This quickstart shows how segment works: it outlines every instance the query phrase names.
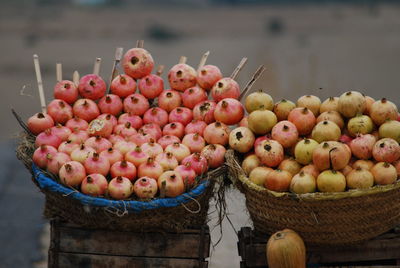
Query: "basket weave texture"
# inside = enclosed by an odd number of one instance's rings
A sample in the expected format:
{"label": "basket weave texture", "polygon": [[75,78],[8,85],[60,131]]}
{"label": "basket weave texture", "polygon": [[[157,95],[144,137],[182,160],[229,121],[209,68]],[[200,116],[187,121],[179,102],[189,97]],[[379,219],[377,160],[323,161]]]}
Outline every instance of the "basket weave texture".
{"label": "basket weave texture", "polygon": [[400,180],[393,184],[382,186],[375,186],[365,190],[354,190],[338,193],[315,193],[305,194],[281,193],[268,190],[253,183],[248,179],[241,167],[239,157],[230,149],[226,155],[230,178],[239,189],[246,196],[246,205],[257,232],[264,234],[271,234],[287,227],[298,232],[307,244],[321,246],[350,244],[370,239],[388,231],[400,224]]}

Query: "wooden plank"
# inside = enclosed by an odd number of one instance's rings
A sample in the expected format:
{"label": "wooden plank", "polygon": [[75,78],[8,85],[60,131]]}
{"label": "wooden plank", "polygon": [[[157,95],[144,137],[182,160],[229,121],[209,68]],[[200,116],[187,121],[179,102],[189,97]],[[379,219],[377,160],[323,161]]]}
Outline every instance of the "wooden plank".
{"label": "wooden plank", "polygon": [[50,254],[56,254],[57,263],[54,263],[54,267],[60,268],[83,267],[87,268],[91,267],[96,268],[124,268],[128,267],[133,268],[141,268],[145,267],[150,268],[208,268],[208,262],[204,261],[200,261],[193,259],[165,258],[153,258],[137,257],[119,256],[97,255],[70,253],[58,253],[50,252]]}

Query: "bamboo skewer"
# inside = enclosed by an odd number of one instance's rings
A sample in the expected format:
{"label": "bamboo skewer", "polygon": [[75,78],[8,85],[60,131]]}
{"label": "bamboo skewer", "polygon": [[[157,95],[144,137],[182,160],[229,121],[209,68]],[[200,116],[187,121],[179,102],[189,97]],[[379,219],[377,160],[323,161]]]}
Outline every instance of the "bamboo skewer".
{"label": "bamboo skewer", "polygon": [[247,63],[247,59],[245,56],[240,62],[238,66],[237,66],[233,72],[230,77],[233,79],[236,79],[237,76],[242,69],[245,65]]}
{"label": "bamboo skewer", "polygon": [[37,54],[34,54],[33,57],[35,70],[38,86],[39,95],[40,99],[41,108],[43,113],[46,113],[46,105],[44,92],[42,79],[40,67],[39,58]]}
{"label": "bamboo skewer", "polygon": [[185,56],[181,56],[179,60],[179,64],[185,64],[187,61],[187,57]]}
{"label": "bamboo skewer", "polygon": [[205,64],[210,53],[210,51],[208,51],[204,53],[201,59],[197,69],[197,72],[201,71],[200,70]]}
{"label": "bamboo skewer", "polygon": [[93,74],[98,75],[99,75],[100,71],[101,62],[101,58],[96,58],[95,64],[94,65]]}
{"label": "bamboo skewer", "polygon": [[61,63],[57,63],[56,66],[56,76],[57,82],[63,81],[62,80],[62,65]]}
{"label": "bamboo skewer", "polygon": [[251,88],[256,81],[262,74],[266,69],[262,64],[261,66],[259,66],[255,73],[254,73],[252,77],[245,87],[243,91],[240,95],[239,97],[239,101],[244,97]]}
{"label": "bamboo skewer", "polygon": [[163,65],[159,65],[157,69],[156,75],[159,76],[161,76],[162,72],[163,73],[165,66]]}
{"label": "bamboo skewer", "polygon": [[76,88],[79,84],[80,76],[78,71],[74,71],[73,76],[73,80],[72,78],[74,85],[75,83]]}
{"label": "bamboo skewer", "polygon": [[138,48],[143,48],[144,46],[144,40],[138,40],[136,46]]}
{"label": "bamboo skewer", "polygon": [[113,80],[116,76],[118,71],[117,72],[117,68],[122,58],[123,52],[123,48],[121,47],[117,47],[115,52],[114,61],[113,65],[110,79],[109,84],[109,90],[107,91],[110,91],[111,84]]}

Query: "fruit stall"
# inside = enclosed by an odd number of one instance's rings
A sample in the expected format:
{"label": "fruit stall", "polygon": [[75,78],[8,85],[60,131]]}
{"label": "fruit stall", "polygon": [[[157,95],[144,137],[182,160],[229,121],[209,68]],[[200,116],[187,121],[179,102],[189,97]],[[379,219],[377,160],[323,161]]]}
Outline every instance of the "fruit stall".
{"label": "fruit stall", "polygon": [[[165,67],[156,65],[151,55],[144,47],[143,40],[134,47],[124,52],[117,47],[111,76],[108,80],[99,76],[101,58],[96,58],[93,73],[82,76],[75,72],[71,80],[63,80],[62,65],[57,63],[57,81],[51,101],[46,104],[38,55],[33,55],[42,111],[26,119],[12,111],[24,130],[20,137],[16,155],[31,173],[33,182],[46,196],[44,215],[51,220],[51,243],[49,251],[49,267],[207,267],[210,250],[210,235],[207,223],[210,200],[215,198],[220,224],[225,215],[224,189],[235,186],[246,197],[246,204],[254,229],[242,228],[238,236],[238,250],[244,267],[305,267],[306,262],[313,265],[388,260],[399,260],[400,245],[398,227],[400,220],[400,116],[394,103],[384,98],[376,100],[357,91],[348,91],[339,96],[321,101],[318,96],[304,95],[295,102],[284,99],[278,102],[262,90],[248,92],[266,68],[260,66],[242,89],[235,80],[248,59],[244,57],[230,75],[225,77],[216,65],[205,65],[210,52],[205,52],[196,70],[188,64],[185,55],[167,73],[168,86],[162,77]],[[290,256],[291,265],[283,266],[283,256]]]}

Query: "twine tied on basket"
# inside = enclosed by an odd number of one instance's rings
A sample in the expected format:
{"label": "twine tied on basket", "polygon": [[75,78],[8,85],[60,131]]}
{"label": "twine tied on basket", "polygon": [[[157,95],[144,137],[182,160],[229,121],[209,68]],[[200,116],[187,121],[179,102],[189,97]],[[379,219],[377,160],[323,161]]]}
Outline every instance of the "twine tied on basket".
{"label": "twine tied on basket", "polygon": [[189,212],[193,214],[198,214],[201,210],[201,204],[197,201],[199,200],[197,200],[191,196],[186,194],[181,194],[184,196],[192,200],[193,201],[198,205],[198,209],[196,210],[192,210],[189,208],[183,203],[180,204]]}
{"label": "twine tied on basket", "polygon": [[121,200],[121,201],[124,206],[124,210],[120,210],[119,208],[114,207],[110,207],[110,206],[103,209],[106,211],[110,213],[119,217],[122,217],[128,214],[128,212],[125,201]]}

